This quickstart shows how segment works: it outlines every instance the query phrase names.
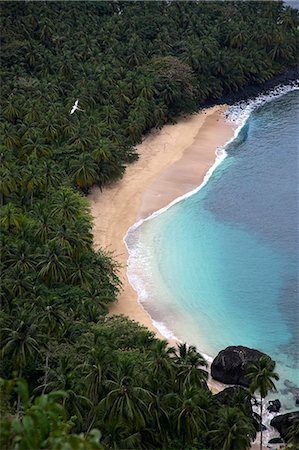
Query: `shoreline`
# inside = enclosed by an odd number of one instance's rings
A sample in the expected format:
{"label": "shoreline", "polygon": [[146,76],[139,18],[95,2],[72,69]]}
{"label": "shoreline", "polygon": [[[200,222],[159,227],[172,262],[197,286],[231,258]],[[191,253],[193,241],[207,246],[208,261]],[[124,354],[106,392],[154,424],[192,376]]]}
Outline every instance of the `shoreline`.
{"label": "shoreline", "polygon": [[216,100],[211,101],[207,101],[202,105],[207,108],[216,104],[225,104],[230,106],[240,102],[249,102],[255,100],[257,97],[271,94],[271,91],[288,86],[297,87],[299,86],[299,65],[297,64],[285,70],[281,73],[276,75],[270,79],[260,84],[252,84],[244,87],[238,91],[233,93],[232,92]]}
{"label": "shoreline", "polygon": [[[137,146],[137,151],[140,156],[138,161],[127,167],[123,179],[111,185],[104,188],[102,193],[98,187],[93,188],[88,197],[93,219],[93,227],[94,245],[96,249],[100,247],[111,253],[120,265],[119,276],[123,284],[117,302],[111,305],[109,314],[114,316],[122,314],[150,329],[159,339],[167,339],[171,346],[176,344],[176,340],[166,338],[154,325],[154,320],[139,302],[137,293],[130,283],[127,275],[128,253],[124,239],[130,227],[143,220],[199,187],[203,182],[209,171],[217,162],[216,150],[224,145],[234,137],[236,126],[232,123],[225,121],[224,115],[227,105],[217,105],[187,117],[179,118],[175,125],[166,125],[160,130],[154,130],[145,137],[142,143]],[[213,382],[214,391],[220,390],[222,385]]]}

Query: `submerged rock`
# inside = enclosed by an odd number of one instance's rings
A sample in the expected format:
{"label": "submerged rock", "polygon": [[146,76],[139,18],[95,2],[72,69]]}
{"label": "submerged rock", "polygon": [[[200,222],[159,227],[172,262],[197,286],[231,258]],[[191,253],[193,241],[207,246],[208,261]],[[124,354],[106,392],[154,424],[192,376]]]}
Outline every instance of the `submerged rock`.
{"label": "submerged rock", "polygon": [[272,419],[270,423],[270,425],[277,429],[283,439],[285,439],[288,432],[288,430],[296,419],[299,419],[299,410],[297,411],[296,411],[277,416]]}
{"label": "submerged rock", "polygon": [[254,349],[242,346],[231,346],[219,352],[215,359],[213,361],[211,367],[211,375],[216,380],[226,384],[235,384],[248,387],[250,383],[245,376],[247,363],[257,362],[263,356],[267,356],[266,354]]}
{"label": "submerged rock", "polygon": [[271,399],[269,402],[269,406],[267,408],[268,411],[271,412],[279,412],[281,407],[281,403],[279,399],[276,399],[272,401]]}
{"label": "submerged rock", "polygon": [[268,444],[277,444],[284,443],[283,439],[279,437],[275,437],[277,438],[273,438],[268,441]]}
{"label": "submerged rock", "polygon": [[285,382],[284,383],[285,389],[281,390],[281,394],[283,395],[287,395],[292,394],[294,398],[295,405],[298,406],[299,404],[299,389],[297,385],[291,381],[287,379],[283,381]]}

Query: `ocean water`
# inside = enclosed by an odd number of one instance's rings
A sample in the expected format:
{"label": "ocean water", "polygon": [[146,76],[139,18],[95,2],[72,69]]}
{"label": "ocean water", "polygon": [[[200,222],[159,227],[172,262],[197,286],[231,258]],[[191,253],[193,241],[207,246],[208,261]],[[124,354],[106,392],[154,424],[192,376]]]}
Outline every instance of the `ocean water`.
{"label": "ocean water", "polygon": [[130,253],[128,274],[132,284],[139,294],[139,300],[152,317],[155,323],[166,337],[175,336],[181,340],[194,345],[203,353],[212,357],[228,345],[244,345],[264,351],[276,360],[280,379],[276,396],[282,400],[283,410],[295,409],[295,396],[299,394],[299,356],[298,245],[299,215],[298,189],[299,149],[298,144],[299,90],[293,88],[289,92],[276,96],[264,96],[256,101],[231,107],[228,117],[242,125],[235,139],[225,147],[225,158],[218,166],[201,189],[171,206],[162,213],[131,228],[125,238]]}

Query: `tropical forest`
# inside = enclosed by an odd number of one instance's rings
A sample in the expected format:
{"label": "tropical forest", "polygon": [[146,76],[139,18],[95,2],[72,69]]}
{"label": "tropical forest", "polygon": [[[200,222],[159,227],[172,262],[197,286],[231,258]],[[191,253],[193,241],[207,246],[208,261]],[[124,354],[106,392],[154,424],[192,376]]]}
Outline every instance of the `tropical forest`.
{"label": "tropical forest", "polygon": [[[259,86],[295,67],[298,62],[298,12],[281,1],[23,1],[1,1],[1,123],[0,177],[1,271],[0,445],[3,450],[159,449],[248,450],[260,426],[251,413],[251,398],[259,389],[260,366],[251,367],[248,376],[254,389],[240,388],[232,397],[213,395],[207,385],[207,361],[194,347],[183,343],[174,348],[147,329],[123,316],[109,316],[109,307],[122,289],[117,258],[103,249],[96,251],[93,247],[92,221],[86,196],[94,185],[104,188],[121,179],[127,167],[138,159],[136,146],[150,130],[174,122],[179,114],[189,114],[253,85]],[[273,362],[264,361],[263,375],[267,375],[266,390],[272,388],[277,377]],[[81,111],[69,114],[77,98]],[[296,442],[296,431],[289,435],[290,442]]]}

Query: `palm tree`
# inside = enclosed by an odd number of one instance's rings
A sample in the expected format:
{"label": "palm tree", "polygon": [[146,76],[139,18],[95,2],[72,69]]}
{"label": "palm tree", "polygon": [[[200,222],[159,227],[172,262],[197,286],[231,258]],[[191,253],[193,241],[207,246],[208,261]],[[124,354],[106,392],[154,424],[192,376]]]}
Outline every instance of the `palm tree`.
{"label": "palm tree", "polygon": [[30,272],[35,270],[36,263],[35,256],[31,247],[26,241],[22,240],[18,241],[11,247],[10,252],[7,256],[6,260],[6,264],[13,269],[23,274],[27,272]]}
{"label": "palm tree", "polygon": [[20,298],[25,295],[32,291],[34,278],[31,273],[22,273],[17,270],[6,270],[1,281],[1,285],[2,291],[6,292],[6,302],[9,298],[11,300],[15,298]]}
{"label": "palm tree", "polygon": [[76,380],[75,372],[71,370],[71,365],[68,357],[60,357],[59,364],[55,369],[50,369],[49,374],[49,379],[46,385],[43,384],[36,389],[36,391],[44,390],[42,392],[50,392],[54,390],[63,390],[68,395],[64,397],[62,404],[66,409],[69,416],[76,415],[80,423],[82,424],[84,420],[82,414],[82,410],[86,407],[91,408],[92,404],[90,400],[77,392],[78,383]]}
{"label": "palm tree", "polygon": [[201,354],[197,352],[195,347],[191,346],[187,348],[186,344],[178,344],[178,354],[176,359],[176,363],[179,367],[177,376],[180,386],[181,391],[183,387],[192,386],[196,386],[201,387],[208,377],[208,372],[201,367],[207,367],[207,362]]}
{"label": "palm tree", "polygon": [[91,262],[92,260],[89,253],[81,253],[75,257],[72,264],[69,269],[69,278],[70,283],[74,285],[78,285],[85,288],[90,288],[92,285],[92,281],[94,280],[94,276],[95,272],[93,270]]}
{"label": "palm tree", "polygon": [[[298,446],[299,444],[299,420],[297,417],[292,423],[287,432],[286,440],[288,445],[288,448],[292,449],[293,448],[295,450],[296,446]],[[290,447],[289,446],[290,443]]]}
{"label": "palm tree", "polygon": [[48,190],[51,188],[57,188],[61,183],[62,177],[62,173],[60,167],[56,164],[49,160],[47,160],[42,163],[41,168],[41,173],[43,178],[43,182],[44,188],[46,192],[46,196],[48,197]]}
{"label": "palm tree", "polygon": [[95,161],[100,162],[104,160],[109,160],[111,156],[111,150],[113,150],[113,146],[111,142],[107,139],[101,139],[99,142],[98,146],[93,152],[93,157]]}
{"label": "palm tree", "polygon": [[139,432],[131,433],[129,428],[124,424],[112,419],[112,420],[105,424],[104,435],[102,442],[108,450],[117,449],[121,450],[136,449],[141,448],[141,436]]}
{"label": "palm tree", "polygon": [[89,135],[86,129],[82,127],[80,128],[79,129],[79,125],[77,125],[76,132],[74,136],[69,140],[69,144],[77,150],[83,151],[88,152],[88,151],[92,145],[92,136]]}
{"label": "palm tree", "polygon": [[86,153],[81,153],[75,160],[71,161],[70,165],[70,169],[71,177],[73,178],[76,185],[81,188],[89,187],[93,185],[97,179],[97,164],[94,159],[90,154]]}
{"label": "palm tree", "polygon": [[137,430],[146,426],[147,417],[149,404],[152,399],[153,394],[147,390],[143,388],[135,386],[131,378],[118,376],[116,381],[108,380],[105,383],[108,393],[106,397],[99,403],[99,412],[104,413],[104,419],[110,421],[115,419],[119,422],[124,423],[133,429]]}
{"label": "palm tree", "polygon": [[[165,380],[172,383],[174,378],[175,370],[175,364],[173,356],[175,355],[175,351],[174,347],[168,347],[168,342],[165,340],[158,340],[153,342],[152,346],[151,346],[148,358],[147,367],[149,370],[151,383],[156,386],[157,392],[159,392],[162,387],[161,381],[162,379],[162,373]],[[159,383],[157,381],[159,377]]]}
{"label": "palm tree", "polygon": [[41,201],[36,203],[33,208],[30,212],[31,216],[33,219],[33,234],[39,243],[45,244],[53,231],[55,223],[51,214],[50,213],[50,209],[48,205],[45,201]]}
{"label": "palm tree", "polygon": [[83,391],[85,395],[91,402],[93,406],[87,419],[90,423],[88,429],[91,429],[97,419],[96,406],[100,401],[104,391],[104,383],[106,379],[107,371],[108,367],[111,367],[113,358],[107,347],[99,347],[100,343],[95,335],[94,336],[93,342],[88,341],[89,345],[80,346],[80,350],[87,350],[87,356],[86,360],[83,364],[79,364],[76,368],[75,371],[77,375],[83,382]]}
{"label": "palm tree", "polygon": [[25,116],[25,118],[24,118],[26,123],[29,124],[38,122],[40,119],[40,112],[39,105],[37,104],[33,104],[30,102],[26,102],[29,103],[25,105],[28,109],[28,111]]}
{"label": "palm tree", "polygon": [[50,240],[45,248],[44,253],[40,255],[39,261],[37,265],[37,269],[40,277],[46,281],[50,283],[55,282],[64,282],[67,278],[70,259],[67,255],[65,250],[60,247],[58,243],[53,240]]}
{"label": "palm tree", "polygon": [[200,396],[206,395],[195,386],[190,386],[185,389],[181,395],[169,394],[169,398],[174,404],[172,415],[177,435],[179,435],[184,444],[191,444],[196,437],[200,435],[204,435],[207,431],[207,421],[209,405],[209,401],[203,403],[203,407],[202,408]]}
{"label": "palm tree", "polygon": [[255,429],[249,418],[247,418],[239,409],[228,407],[229,408],[222,407],[220,410],[216,419],[212,424],[212,430],[207,434],[210,439],[210,445],[212,448],[224,450],[248,450],[251,445],[251,441],[255,434]]}
{"label": "palm tree", "polygon": [[[45,334],[47,335],[48,339],[53,336],[58,337],[63,334],[65,322],[65,318],[60,308],[58,299],[54,297],[50,297],[44,305],[42,305],[42,310],[37,316],[39,323],[45,330]],[[44,387],[42,393],[44,395],[47,386],[49,370],[49,361],[50,353],[47,348],[46,354],[45,363]]]}
{"label": "palm tree", "polygon": [[275,362],[269,357],[265,355],[260,358],[258,362],[253,363],[249,364],[247,368],[246,377],[250,382],[249,389],[252,395],[257,391],[259,391],[261,399],[260,400],[260,450],[262,450],[262,425],[263,403],[263,399],[267,396],[268,392],[272,390],[276,390],[273,380],[279,380],[279,375],[274,371],[275,367]]}
{"label": "palm tree", "polygon": [[87,204],[81,196],[68,187],[62,187],[51,196],[50,209],[51,213],[55,218],[56,221],[60,220],[62,223],[67,222],[74,222],[87,213]]}
{"label": "palm tree", "polygon": [[27,156],[36,155],[38,158],[45,157],[49,156],[50,152],[49,148],[46,144],[43,138],[36,134],[33,135],[33,136],[27,139],[24,143],[22,147],[21,156]]}
{"label": "palm tree", "polygon": [[[7,327],[2,330],[3,336],[1,344],[2,356],[9,356],[12,360],[17,370],[18,377],[21,378],[23,369],[25,368],[29,360],[31,360],[35,357],[40,354],[41,346],[44,340],[44,335],[39,334],[36,323],[32,321],[32,317],[28,316],[25,320],[21,317],[11,323],[10,327]],[[20,408],[20,394],[18,394],[17,409],[17,414],[19,414]]]}
{"label": "palm tree", "polygon": [[84,384],[86,387],[86,393],[87,397],[91,400],[93,404],[96,404],[99,400],[103,390],[103,383],[105,380],[105,374],[107,367],[105,360],[107,357],[107,352],[100,348],[92,348],[89,352],[89,362],[79,365],[76,370],[81,372],[82,370],[84,377]]}
{"label": "palm tree", "polygon": [[1,135],[4,145],[9,149],[13,149],[20,146],[20,139],[15,126],[14,126],[8,122],[6,122],[1,124]]}
{"label": "palm tree", "polygon": [[2,228],[10,233],[13,228],[18,229],[21,219],[21,210],[18,208],[12,203],[8,203],[1,208],[0,215],[0,224]]}
{"label": "palm tree", "polygon": [[52,234],[53,236],[53,241],[58,243],[61,248],[65,251],[67,255],[71,257],[75,253],[74,250],[78,247],[82,249],[82,247],[80,244],[80,237],[81,237],[78,233],[74,232],[74,228],[71,223],[68,227],[67,225],[64,224],[56,226],[56,227]]}
{"label": "palm tree", "polygon": [[67,227],[63,224],[57,227],[54,238],[58,240],[61,239],[61,244],[63,241],[70,250],[70,256],[76,258],[85,253],[89,253],[92,246],[92,236],[89,224],[85,217],[80,217],[76,222],[70,223]]}
{"label": "palm tree", "polygon": [[0,206],[3,206],[4,201],[5,197],[9,197],[12,193],[17,191],[17,188],[19,183],[18,176],[18,172],[16,168],[13,164],[10,164],[9,167],[2,166],[0,169]]}
{"label": "palm tree", "polygon": [[19,109],[17,103],[12,97],[6,104],[3,111],[3,116],[10,122],[15,124],[17,120],[18,119],[22,117],[22,113],[20,109],[20,107]]}
{"label": "palm tree", "polygon": [[34,193],[38,192],[42,186],[44,179],[40,169],[40,166],[30,158],[32,160],[28,162],[28,164],[23,174],[21,183],[25,190],[29,195],[30,199],[30,206],[33,206]]}
{"label": "palm tree", "polygon": [[2,355],[9,354],[18,369],[18,376],[21,377],[22,370],[25,366],[29,358],[30,358],[40,353],[40,342],[39,340],[40,336],[37,332],[37,325],[31,320],[25,321],[20,319],[11,324],[11,327],[5,328],[2,330],[3,334],[2,345]]}

